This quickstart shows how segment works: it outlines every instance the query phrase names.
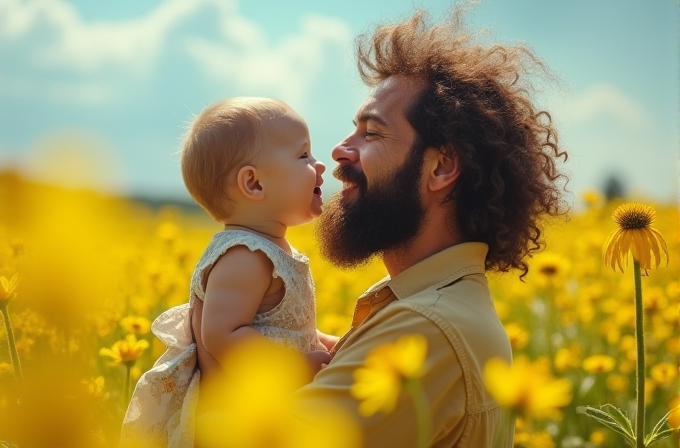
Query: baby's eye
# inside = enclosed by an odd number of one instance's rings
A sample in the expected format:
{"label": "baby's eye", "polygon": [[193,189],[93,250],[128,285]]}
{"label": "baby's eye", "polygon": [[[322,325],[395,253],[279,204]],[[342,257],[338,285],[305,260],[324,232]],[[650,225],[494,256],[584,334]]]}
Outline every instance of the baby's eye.
{"label": "baby's eye", "polygon": [[307,158],[309,157],[308,152],[304,152],[301,156],[300,158]]}

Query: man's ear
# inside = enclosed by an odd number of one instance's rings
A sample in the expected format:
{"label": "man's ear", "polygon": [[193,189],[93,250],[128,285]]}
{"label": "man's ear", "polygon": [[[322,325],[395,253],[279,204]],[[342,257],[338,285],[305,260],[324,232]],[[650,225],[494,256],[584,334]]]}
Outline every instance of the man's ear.
{"label": "man's ear", "polygon": [[[428,168],[428,173],[427,186],[430,191],[439,191],[448,188],[453,184],[460,174],[460,164],[458,158],[450,148],[446,151],[447,148],[442,147],[439,150],[432,148],[430,156],[426,160],[426,165]],[[447,153],[452,155],[448,157]]]}
{"label": "man's ear", "polygon": [[257,170],[254,166],[246,165],[239,169],[236,178],[236,183],[238,188],[245,197],[254,201],[262,201],[265,197],[265,192],[259,181],[259,175]]}

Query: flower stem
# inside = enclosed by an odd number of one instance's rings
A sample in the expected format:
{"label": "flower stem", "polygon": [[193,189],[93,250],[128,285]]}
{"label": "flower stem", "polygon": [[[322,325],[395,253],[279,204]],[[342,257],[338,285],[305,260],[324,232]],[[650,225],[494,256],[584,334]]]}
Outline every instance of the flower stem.
{"label": "flower stem", "polygon": [[124,404],[125,402],[126,404],[130,397],[131,376],[131,372],[132,364],[128,363],[125,363],[126,371],[126,375],[124,393]]}
{"label": "flower stem", "polygon": [[407,379],[404,386],[411,396],[413,401],[416,414],[418,429],[418,448],[426,448],[430,446],[431,434],[432,434],[431,421],[429,410],[429,405],[426,398],[425,392],[419,380],[417,379]]}
{"label": "flower stem", "polygon": [[0,306],[0,313],[2,314],[7,337],[12,365],[19,391],[23,391],[24,385],[20,362],[17,350],[12,327],[8,311],[8,307],[6,303],[2,303]]}
{"label": "flower stem", "polygon": [[636,432],[636,448],[645,448],[644,438],[645,436],[645,382],[646,378],[645,363],[644,317],[642,297],[641,274],[640,265],[638,260],[634,259],[635,295],[636,317],[636,334],[637,352],[636,389],[637,395]]}

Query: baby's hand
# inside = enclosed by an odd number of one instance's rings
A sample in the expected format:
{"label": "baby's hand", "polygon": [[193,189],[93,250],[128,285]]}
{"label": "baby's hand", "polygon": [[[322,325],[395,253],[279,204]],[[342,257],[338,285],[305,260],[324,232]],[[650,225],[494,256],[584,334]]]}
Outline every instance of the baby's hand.
{"label": "baby's hand", "polygon": [[317,329],[317,333],[318,345],[319,345],[318,349],[322,350],[325,349],[331,351],[336,344],[340,338],[337,336],[326,334]]}
{"label": "baby's hand", "polygon": [[329,352],[325,350],[316,350],[306,353],[307,359],[312,375],[315,375],[330,362],[332,358]]}

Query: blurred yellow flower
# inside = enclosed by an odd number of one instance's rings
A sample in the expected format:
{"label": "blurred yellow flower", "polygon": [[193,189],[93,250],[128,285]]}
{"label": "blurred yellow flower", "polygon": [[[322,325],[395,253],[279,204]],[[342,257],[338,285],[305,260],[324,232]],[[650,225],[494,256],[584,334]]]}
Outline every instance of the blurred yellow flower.
{"label": "blurred yellow flower", "polygon": [[582,365],[583,369],[589,373],[606,373],[611,371],[615,367],[616,361],[615,359],[609,356],[603,355],[594,355],[584,359]]}
{"label": "blurred yellow flower", "polygon": [[146,318],[141,316],[128,316],[121,319],[120,324],[123,329],[128,333],[136,335],[142,335],[147,334],[150,330],[151,325],[150,320]]}
{"label": "blurred yellow flower", "polygon": [[105,379],[102,375],[97,377],[84,380],[82,380],[81,383],[86,393],[96,399],[104,400],[108,398],[109,394],[104,392]]}
{"label": "blurred yellow flower", "polygon": [[504,326],[505,329],[513,349],[518,350],[524,348],[527,344],[529,340],[529,333],[525,330],[518,324],[514,323],[509,323]]}
{"label": "blurred yellow flower", "polygon": [[427,341],[422,335],[413,334],[401,336],[394,344],[385,344],[375,348],[368,355],[365,361],[364,367],[358,368],[354,373],[355,382],[350,390],[354,397],[361,401],[359,408],[359,413],[364,416],[370,416],[379,411],[388,413],[393,410],[405,380],[419,378],[425,373],[424,361],[427,349]]}
{"label": "blurred yellow flower", "polygon": [[536,256],[534,264],[531,268],[535,270],[539,275],[535,279],[540,287],[557,287],[564,283],[567,276],[571,269],[571,264],[569,260],[558,253],[547,251]]}
{"label": "blurred yellow flower", "polygon": [[589,442],[596,446],[600,446],[605,442],[607,433],[606,430],[602,429],[596,429],[591,433],[589,438]]}
{"label": "blurred yellow flower", "polygon": [[614,270],[618,267],[623,273],[628,261],[628,253],[632,253],[634,259],[639,262],[641,272],[646,273],[649,269],[654,269],[660,265],[662,250],[668,262],[668,252],[666,244],[661,234],[651,226],[655,216],[654,208],[638,203],[620,205],[613,213],[613,218],[620,228],[611,233],[604,246],[604,262]]}
{"label": "blurred yellow flower", "polygon": [[616,374],[611,374],[607,376],[606,384],[608,388],[614,392],[624,392],[628,387],[629,382],[627,377],[622,375]]}
{"label": "blurred yellow flower", "polygon": [[7,303],[16,297],[16,290],[18,283],[19,278],[18,274],[14,274],[9,280],[4,276],[0,276],[0,304]]}
{"label": "blurred yellow flower", "polygon": [[138,340],[134,334],[128,334],[125,339],[117,341],[113,344],[111,348],[101,348],[99,354],[102,356],[113,358],[114,362],[132,366],[139,357],[150,344],[145,340]]}
{"label": "blurred yellow flower", "polygon": [[6,374],[10,374],[14,372],[13,366],[11,364],[4,362],[0,362],[0,375]]}
{"label": "blurred yellow flower", "polygon": [[556,353],[554,359],[555,368],[559,371],[563,371],[572,368],[578,367],[580,364],[580,348],[576,345],[570,345],[572,346],[559,348]]}
{"label": "blurred yellow flower", "polygon": [[663,362],[653,366],[650,371],[651,378],[661,385],[666,386],[671,386],[674,382],[678,375],[678,366],[667,362]]}
{"label": "blurred yellow flower", "polygon": [[680,396],[676,396],[676,397],[668,401],[667,407],[670,412],[668,423],[671,428],[676,430],[680,428]]}
{"label": "blurred yellow flower", "polygon": [[560,408],[569,404],[572,398],[572,383],[566,379],[554,379],[550,371],[548,363],[540,360],[533,363],[527,358],[521,355],[510,365],[500,358],[491,358],[484,367],[484,381],[488,391],[502,407],[509,409],[519,415],[537,419],[557,419],[561,418]]}
{"label": "blurred yellow flower", "polygon": [[196,445],[201,446],[218,446],[222,448],[284,448],[322,446],[332,448],[359,448],[360,436],[353,421],[340,409],[335,408],[329,403],[319,402],[303,404],[304,409],[298,409],[299,402],[291,395],[309,380],[309,370],[306,360],[296,352],[281,349],[268,342],[252,339],[235,345],[221,361],[222,365],[230,366],[222,377],[212,376],[201,384],[202,407],[211,411],[201,415],[196,422]]}
{"label": "blurred yellow flower", "polygon": [[602,195],[599,191],[595,190],[585,190],[581,196],[583,201],[587,207],[591,208],[597,206],[601,203],[603,199]]}
{"label": "blurred yellow flower", "polygon": [[157,232],[159,238],[164,241],[169,242],[173,241],[179,234],[179,230],[178,226],[174,223],[169,221],[165,221],[159,225]]}

